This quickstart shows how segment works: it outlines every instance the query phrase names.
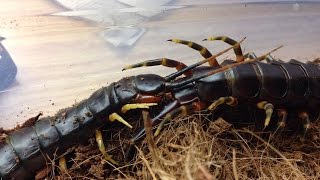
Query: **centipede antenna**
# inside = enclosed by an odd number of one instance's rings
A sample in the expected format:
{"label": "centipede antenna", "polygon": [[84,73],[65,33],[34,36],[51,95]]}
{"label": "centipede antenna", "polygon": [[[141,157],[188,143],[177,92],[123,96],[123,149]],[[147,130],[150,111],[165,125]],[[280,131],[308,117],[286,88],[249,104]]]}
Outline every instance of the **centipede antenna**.
{"label": "centipede antenna", "polygon": [[[283,47],[283,45],[280,46],[263,55],[258,57],[258,58],[253,59],[245,61],[238,62],[233,64],[229,64],[220,68],[209,72],[209,73],[196,77],[191,78],[183,81],[171,83],[169,82],[166,83],[166,87],[169,89],[178,88],[193,82],[198,80],[209,76],[226,70],[240,65],[245,64],[252,63],[252,62],[265,60],[266,57],[277,50]],[[222,52],[226,51],[231,49],[229,48],[223,51]],[[217,54],[221,54],[221,51],[220,53]]]}
{"label": "centipede antenna", "polygon": [[[202,57],[207,58],[211,57],[212,55],[210,51],[208,49],[201,45],[191,41],[182,40],[178,39],[168,39],[170,40],[166,40],[168,41],[177,43],[186,45],[191,48],[196,50],[199,51],[202,56]],[[209,65],[215,67],[220,67],[220,66],[216,59],[214,58],[213,58],[209,61]]]}
{"label": "centipede antenna", "polygon": [[230,45],[234,46],[234,54],[235,52],[236,57],[236,61],[239,62],[244,61],[244,58],[240,44],[237,46],[234,45],[238,44],[238,42],[231,38],[226,36],[215,36],[217,37],[212,37],[202,40],[204,41],[208,41],[206,40],[211,41],[220,40]]}
{"label": "centipede antenna", "polygon": [[212,56],[211,52],[208,49],[201,45],[191,41],[189,41],[178,39],[168,39],[170,40],[166,40],[168,41],[186,45],[191,48],[200,52],[200,53],[204,58],[208,58]]}
{"label": "centipede antenna", "polygon": [[234,46],[236,46],[242,43],[246,38],[245,36],[243,39],[233,46],[230,47],[212,56],[208,58],[191,65],[181,70],[171,74],[165,77],[165,78],[167,82],[172,80],[181,75],[185,73],[184,72],[194,69],[194,68],[214,59],[219,56],[234,48]]}

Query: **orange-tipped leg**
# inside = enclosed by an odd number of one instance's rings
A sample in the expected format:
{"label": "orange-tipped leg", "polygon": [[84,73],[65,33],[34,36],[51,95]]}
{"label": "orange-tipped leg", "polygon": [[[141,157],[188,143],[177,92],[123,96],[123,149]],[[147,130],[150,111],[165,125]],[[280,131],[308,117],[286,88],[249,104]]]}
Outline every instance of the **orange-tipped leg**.
{"label": "orange-tipped leg", "polygon": [[287,118],[288,114],[286,110],[282,109],[278,109],[277,112],[279,118],[280,118],[277,125],[277,128],[273,134],[276,134],[279,130],[283,129],[286,125]]}
{"label": "orange-tipped leg", "polygon": [[200,102],[193,102],[193,103],[180,106],[168,113],[166,115],[159,125],[154,135],[156,136],[160,134],[160,132],[165,124],[166,123],[179,116],[180,115],[186,115],[196,111],[199,111],[205,109],[206,107],[205,103],[198,101]]}
{"label": "orange-tipped leg", "polygon": [[310,120],[308,113],[304,112],[302,112],[298,114],[299,118],[303,121],[303,134],[301,138],[301,139],[303,142],[307,133],[310,128],[311,125]]}
{"label": "orange-tipped leg", "polygon": [[176,117],[178,117],[180,115],[185,115],[190,112],[192,111],[193,107],[193,105],[191,104],[189,105],[187,105],[181,106],[166,114],[166,115],[159,125],[154,135],[154,136],[158,136],[160,133],[165,124],[167,123]]}

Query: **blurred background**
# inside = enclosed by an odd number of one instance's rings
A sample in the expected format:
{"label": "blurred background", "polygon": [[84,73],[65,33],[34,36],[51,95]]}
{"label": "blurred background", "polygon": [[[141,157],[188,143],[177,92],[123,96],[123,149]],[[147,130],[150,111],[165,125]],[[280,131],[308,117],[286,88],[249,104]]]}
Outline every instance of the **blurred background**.
{"label": "blurred background", "polygon": [[[201,42],[202,39],[212,36],[227,35],[237,40],[248,37],[242,45],[245,52],[252,51],[258,55],[266,52],[280,45],[285,46],[273,54],[274,57],[286,60],[293,58],[303,61],[311,60],[320,57],[320,1],[294,1],[232,0],[228,1],[218,0],[72,0],[30,0],[26,1],[16,0],[0,0],[0,36],[6,38],[0,42],[11,57],[17,68],[17,75],[8,86],[0,91],[0,127],[11,128],[42,111],[45,116],[52,115],[58,110],[72,105],[88,97],[94,91],[126,76],[139,74],[156,72],[162,75],[172,73],[174,69],[159,67],[140,68],[121,72],[122,68],[127,65],[150,59],[165,57],[182,61],[188,64],[201,60],[199,53],[182,45],[166,42],[167,39],[176,38],[194,41],[205,46],[213,53],[229,46],[221,42]],[[232,51],[219,58],[220,62],[227,58],[234,58]],[[2,63],[2,72],[8,71]]]}

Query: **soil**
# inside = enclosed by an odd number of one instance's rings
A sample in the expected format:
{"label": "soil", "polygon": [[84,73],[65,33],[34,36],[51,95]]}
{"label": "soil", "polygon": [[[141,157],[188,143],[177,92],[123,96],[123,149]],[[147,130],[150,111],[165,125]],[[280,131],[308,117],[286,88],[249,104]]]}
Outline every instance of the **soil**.
{"label": "soil", "polygon": [[301,132],[296,130],[297,128],[285,128],[279,131],[263,131],[256,126],[257,122],[252,122],[244,126],[239,123],[230,123],[220,118],[214,120],[211,116],[204,114],[196,114],[176,119],[164,128],[162,133],[152,141],[144,140],[137,145],[137,154],[131,162],[124,163],[125,157],[132,131],[118,127],[111,129],[106,128],[103,132],[105,143],[109,153],[121,165],[117,166],[107,162],[97,148],[94,138],[90,139],[87,145],[80,145],[71,149],[67,156],[68,169],[62,172],[57,168],[51,168],[56,165],[56,161],[48,166],[46,177],[57,179],[320,179],[320,143],[319,120],[314,121],[306,137],[301,140]]}

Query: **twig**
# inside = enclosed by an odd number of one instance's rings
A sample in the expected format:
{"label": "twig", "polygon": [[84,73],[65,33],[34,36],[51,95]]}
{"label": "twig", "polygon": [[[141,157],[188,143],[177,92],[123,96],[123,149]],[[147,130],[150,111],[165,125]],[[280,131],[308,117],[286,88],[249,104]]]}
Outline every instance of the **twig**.
{"label": "twig", "polygon": [[233,172],[235,180],[239,180],[239,177],[237,172],[236,163],[236,152],[234,148],[232,149],[233,155],[232,165],[233,167]]}
{"label": "twig", "polygon": [[303,177],[302,173],[297,168],[293,166],[291,162],[279,151],[273,146],[261,138],[251,131],[250,131],[246,129],[245,128],[244,132],[248,133],[256,138],[265,144],[282,158],[283,158],[283,159],[292,169],[296,176],[300,178]]}

